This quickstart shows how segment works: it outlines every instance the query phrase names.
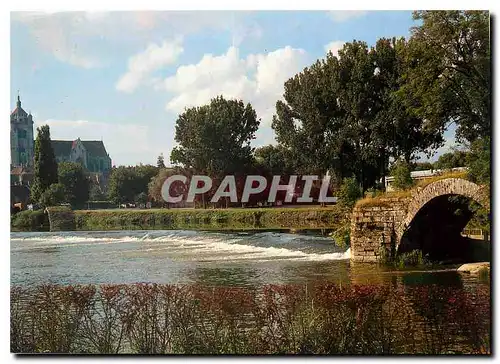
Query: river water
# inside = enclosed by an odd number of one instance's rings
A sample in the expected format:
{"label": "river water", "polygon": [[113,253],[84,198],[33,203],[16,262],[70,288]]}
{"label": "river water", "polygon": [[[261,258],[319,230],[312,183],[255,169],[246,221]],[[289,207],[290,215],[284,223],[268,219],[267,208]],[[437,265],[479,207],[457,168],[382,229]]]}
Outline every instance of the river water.
{"label": "river water", "polygon": [[378,283],[399,280],[416,284],[438,283],[448,285],[475,284],[474,279],[461,276],[452,270],[456,267],[440,267],[440,271],[396,271],[374,265],[350,263],[350,250],[345,251],[335,246],[330,238],[317,233],[295,234],[272,231],[235,232],[179,231],[147,231],[82,232],[49,232],[11,233],[11,286],[30,286],[43,283],[66,284],[110,284],[148,282],[171,284],[185,284],[255,286],[266,284],[280,284],[322,282],[343,283]]}

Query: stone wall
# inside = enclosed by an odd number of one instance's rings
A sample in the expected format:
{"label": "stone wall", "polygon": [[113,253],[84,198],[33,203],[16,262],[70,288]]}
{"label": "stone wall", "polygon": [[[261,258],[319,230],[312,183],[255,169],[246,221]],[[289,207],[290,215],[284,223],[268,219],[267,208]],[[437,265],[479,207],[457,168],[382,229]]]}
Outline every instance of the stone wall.
{"label": "stone wall", "polygon": [[490,203],[489,186],[481,186],[460,178],[445,178],[431,183],[424,187],[415,187],[408,196],[400,197],[382,197],[360,201],[354,208],[351,217],[351,257],[352,261],[369,262],[375,262],[379,260],[382,253],[395,254],[406,230],[420,209],[431,200],[439,196],[448,195],[460,195],[468,197],[489,209]]}
{"label": "stone wall", "polygon": [[359,204],[354,207],[351,219],[351,258],[353,261],[368,262],[375,262],[379,259],[381,254],[393,254],[395,248],[397,243],[395,234],[396,228],[406,216],[406,208],[408,204],[409,197],[394,197],[390,198],[382,198],[371,201],[369,204]]}

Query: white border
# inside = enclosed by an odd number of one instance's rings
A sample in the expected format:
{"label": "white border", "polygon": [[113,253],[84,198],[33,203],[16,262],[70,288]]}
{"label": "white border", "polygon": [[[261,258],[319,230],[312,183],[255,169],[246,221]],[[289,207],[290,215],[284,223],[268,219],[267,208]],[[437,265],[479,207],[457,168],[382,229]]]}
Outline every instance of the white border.
{"label": "white border", "polygon": [[[57,11],[91,10],[95,11],[120,10],[199,10],[207,9],[216,10],[224,9],[239,10],[275,10],[279,9],[296,10],[324,10],[332,7],[338,10],[399,10],[420,9],[489,9],[495,15],[498,2],[477,0],[473,2],[454,0],[431,1],[427,0],[407,2],[395,1],[353,1],[333,3],[324,1],[312,0],[299,4],[288,1],[256,0],[250,2],[224,1],[219,0],[206,2],[202,1],[185,0],[181,2],[167,2],[155,0],[143,0],[139,2],[127,2],[115,0],[88,0],[83,3],[76,4],[61,0],[45,0],[42,5],[38,1],[26,0],[21,3],[17,2],[9,4],[6,0],[0,4],[2,8],[0,25],[3,50],[1,57],[3,80],[0,99],[3,104],[4,120],[4,128],[1,134],[2,140],[0,144],[3,149],[2,167],[3,171],[1,181],[4,191],[10,190],[10,180],[7,173],[10,162],[9,135],[8,131],[7,112],[10,108],[10,11],[21,11],[34,10]],[[1,231],[3,235],[2,244],[2,293],[1,305],[2,329],[0,334],[1,356],[1,362],[10,362],[16,359],[10,354],[9,339],[9,320],[10,254],[10,227],[6,201],[2,209],[2,221],[5,225]],[[498,147],[494,147],[495,156],[493,170],[498,171],[500,160],[498,153]],[[497,216],[499,201],[498,195],[494,195],[494,216]],[[493,47],[497,44],[499,23],[497,19],[494,30],[495,34]],[[493,348],[498,351],[498,332],[494,332],[494,339]],[[438,362],[449,358],[424,358],[428,362]],[[494,140],[499,140],[500,127],[496,126]],[[497,262],[500,248],[494,248],[495,262]],[[374,358],[360,358],[363,362],[379,361]],[[496,302],[497,290],[495,286],[492,298]],[[269,359],[256,356],[255,360],[261,361]],[[348,360],[341,358],[333,358],[330,360],[341,361]],[[499,94],[494,93],[496,102]],[[147,358],[136,359],[145,362]],[[52,357],[46,359],[50,361],[56,359]],[[177,360],[171,357],[166,360]],[[177,358],[183,360],[190,360],[186,358]],[[493,231],[496,237],[497,229]],[[289,358],[279,358],[283,361]],[[71,359],[64,358],[63,362]],[[495,314],[494,319],[499,320]],[[219,361],[217,359],[205,359]],[[242,360],[236,358],[230,360]],[[88,358],[94,360],[97,358]]]}

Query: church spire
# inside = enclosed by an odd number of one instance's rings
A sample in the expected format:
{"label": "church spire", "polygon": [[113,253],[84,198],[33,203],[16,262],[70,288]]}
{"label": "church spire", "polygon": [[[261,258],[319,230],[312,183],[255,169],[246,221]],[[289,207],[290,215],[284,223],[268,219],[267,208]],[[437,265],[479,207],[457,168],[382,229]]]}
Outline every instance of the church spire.
{"label": "church spire", "polygon": [[19,93],[19,89],[18,91],[17,104],[17,106],[20,110],[21,108],[21,102]]}

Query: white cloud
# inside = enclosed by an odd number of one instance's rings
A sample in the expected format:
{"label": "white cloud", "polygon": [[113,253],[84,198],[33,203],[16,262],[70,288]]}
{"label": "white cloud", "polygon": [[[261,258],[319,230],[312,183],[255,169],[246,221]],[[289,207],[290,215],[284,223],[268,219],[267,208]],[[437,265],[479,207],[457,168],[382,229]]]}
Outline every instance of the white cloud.
{"label": "white cloud", "polygon": [[131,164],[148,161],[153,153],[157,153],[158,148],[154,149],[150,142],[151,140],[148,126],[137,124],[117,124],[94,121],[82,120],[61,120],[48,119],[48,120],[35,122],[34,129],[36,136],[36,128],[42,125],[50,125],[51,140],[74,140],[79,137],[83,140],[103,140],[107,151],[115,165],[124,164]]}
{"label": "white cloud", "polygon": [[324,46],[325,52],[327,52],[327,54],[330,50],[334,56],[338,56],[338,52],[344,45],[345,43],[346,42],[337,40],[338,41],[333,41],[329,43]]}
{"label": "white cloud", "polygon": [[356,11],[350,10],[352,11],[331,11],[330,10],[329,15],[334,22],[343,22],[364,16],[369,12],[367,11]]}
{"label": "white cloud", "polygon": [[[11,19],[12,23],[21,23],[28,29],[41,50],[51,53],[60,61],[80,67],[89,68],[98,67],[107,62],[102,60],[113,56],[117,49],[124,44],[137,46],[144,43],[144,39],[155,39],[158,33],[165,37],[190,34],[205,29],[219,29],[232,31],[232,24],[236,24],[244,30],[242,18],[246,16],[246,12],[234,12],[212,11],[208,12],[182,11],[126,11],[104,12],[11,12]],[[251,27],[249,31],[245,29],[240,37],[259,32]],[[96,41],[108,43],[109,46],[95,47]],[[37,52],[33,52],[33,57],[37,57]]]}
{"label": "white cloud", "polygon": [[225,54],[217,56],[207,54],[196,64],[184,65],[179,67],[174,75],[167,78],[163,81],[162,88],[174,95],[167,103],[166,110],[176,113],[180,113],[187,107],[199,106],[209,102],[211,98],[221,95],[227,98],[237,98],[252,104],[265,127],[269,127],[274,110],[276,101],[282,98],[285,81],[299,72],[310,62],[305,51],[288,46],[265,54],[251,54],[245,58],[240,57],[238,48],[230,47]]}
{"label": "white cloud", "polygon": [[172,41],[165,41],[159,46],[156,44],[151,44],[143,51],[131,57],[128,62],[128,71],[121,77],[116,85],[117,90],[130,93],[134,91],[151,73],[163,67],[175,62],[183,51],[182,42],[181,38],[178,38]]}

